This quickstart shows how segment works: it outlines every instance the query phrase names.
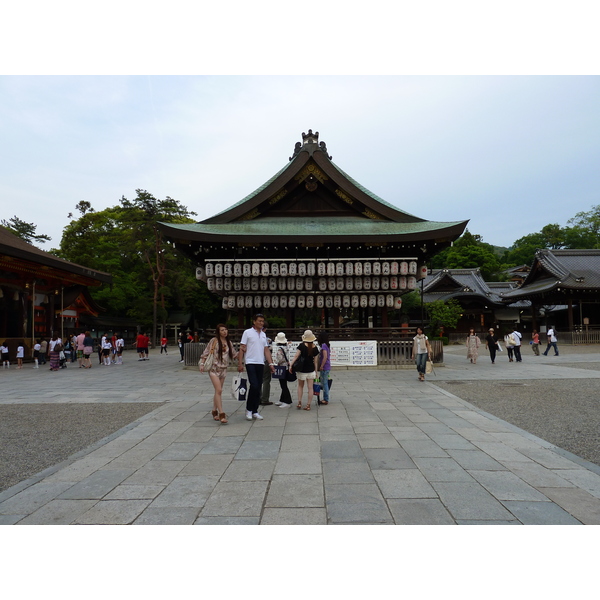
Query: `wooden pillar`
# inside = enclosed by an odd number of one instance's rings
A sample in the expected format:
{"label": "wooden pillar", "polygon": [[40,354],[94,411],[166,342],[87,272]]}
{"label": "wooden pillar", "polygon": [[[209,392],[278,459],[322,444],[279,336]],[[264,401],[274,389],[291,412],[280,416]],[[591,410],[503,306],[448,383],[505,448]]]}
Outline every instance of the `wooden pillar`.
{"label": "wooden pillar", "polygon": [[572,300],[570,297],[568,300],[568,323],[570,331],[574,330],[573,309]]}
{"label": "wooden pillar", "polygon": [[537,309],[536,305],[532,302],[531,306],[532,326],[532,330],[536,329],[539,333],[539,330],[537,322],[537,318],[536,313],[537,315]]}
{"label": "wooden pillar", "polygon": [[340,326],[340,312],[341,312],[339,308],[334,308],[333,311],[333,327],[335,328],[339,328]]}
{"label": "wooden pillar", "polygon": [[382,324],[381,326],[385,328],[390,326],[389,325],[388,316],[388,312],[386,307],[385,306],[382,310],[381,318]]}

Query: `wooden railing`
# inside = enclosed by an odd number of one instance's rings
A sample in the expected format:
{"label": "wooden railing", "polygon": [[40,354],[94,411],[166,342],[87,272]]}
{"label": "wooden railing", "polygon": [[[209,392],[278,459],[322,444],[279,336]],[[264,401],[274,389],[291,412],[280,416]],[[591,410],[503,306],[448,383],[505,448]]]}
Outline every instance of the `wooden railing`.
{"label": "wooden railing", "polygon": [[[412,340],[382,340],[377,342],[377,367],[395,369],[410,366],[414,366],[414,360],[411,359],[412,345]],[[206,346],[206,343],[195,343],[191,342],[184,345],[184,360],[186,366],[197,366],[200,357]],[[438,364],[443,363],[443,345],[441,341],[434,339],[431,343],[433,354],[433,363]],[[233,344],[236,351],[239,350],[239,341]],[[334,344],[335,340],[330,340]],[[354,367],[347,367],[351,369]]]}

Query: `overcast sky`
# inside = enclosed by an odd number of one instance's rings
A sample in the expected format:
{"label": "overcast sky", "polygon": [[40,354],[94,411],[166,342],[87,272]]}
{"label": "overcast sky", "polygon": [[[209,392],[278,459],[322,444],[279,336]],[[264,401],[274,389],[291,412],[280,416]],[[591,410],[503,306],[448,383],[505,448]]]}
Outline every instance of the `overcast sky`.
{"label": "overcast sky", "polygon": [[[529,63],[525,53],[510,57],[507,69],[499,68],[490,49],[480,67],[476,61],[483,41],[469,47],[467,68],[453,68],[445,61],[453,46],[434,47],[421,65],[417,60],[402,63],[400,75],[304,75],[305,70],[351,72],[354,65],[361,72],[394,72],[394,62],[372,61],[370,70],[364,66],[364,52],[347,45],[346,63],[331,37],[340,31],[320,31],[317,39],[306,45],[290,41],[268,55],[280,60],[249,66],[250,48],[232,45],[224,62],[200,60],[197,69],[208,73],[293,72],[297,75],[157,75],[152,72],[193,72],[189,62],[140,64],[139,75],[55,75],[87,71],[77,66],[78,47],[70,45],[64,69],[51,66],[53,44],[40,47],[0,78],[0,217],[8,220],[14,214],[53,238],[43,248],[57,247],[69,214],[82,199],[98,210],[116,205],[121,197],[133,198],[138,187],[160,198],[171,196],[205,219],[242,199],[284,166],[304,131],[318,131],[335,163],[368,189],[399,208],[428,220],[453,221],[469,219],[468,229],[494,245],[510,246],[516,239],[554,222],[565,225],[569,218],[600,203],[600,78],[596,75],[483,75],[479,73],[518,73],[521,62],[528,72],[579,71],[562,63],[564,36],[554,36],[544,49],[553,64]],[[111,44],[101,52],[108,66],[90,70],[95,73],[137,72]],[[162,51],[154,39],[142,48],[149,53]],[[509,54],[494,41],[492,48],[505,59]],[[50,39],[62,42],[60,23]],[[579,38],[572,31],[567,43],[573,48]],[[41,26],[34,35],[51,35]],[[412,75],[421,73],[453,73],[449,75]],[[275,27],[279,43],[286,37]],[[25,45],[16,35],[10,43]]]}

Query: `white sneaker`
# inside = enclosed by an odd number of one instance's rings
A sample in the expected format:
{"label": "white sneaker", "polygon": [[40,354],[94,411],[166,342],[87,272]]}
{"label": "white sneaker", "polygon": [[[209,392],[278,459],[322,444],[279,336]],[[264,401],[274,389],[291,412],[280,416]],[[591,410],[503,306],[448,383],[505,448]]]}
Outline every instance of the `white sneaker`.
{"label": "white sneaker", "polygon": [[290,408],[291,404],[283,403],[278,407],[281,408]]}
{"label": "white sneaker", "polygon": [[282,406],[283,403],[281,402],[275,402],[274,404],[279,407]]}
{"label": "white sneaker", "polygon": [[264,418],[258,413],[252,413],[252,418],[253,418],[257,420],[263,420]]}
{"label": "white sneaker", "polygon": [[251,421],[253,417],[253,416],[252,412],[247,410],[246,413],[246,419]]}

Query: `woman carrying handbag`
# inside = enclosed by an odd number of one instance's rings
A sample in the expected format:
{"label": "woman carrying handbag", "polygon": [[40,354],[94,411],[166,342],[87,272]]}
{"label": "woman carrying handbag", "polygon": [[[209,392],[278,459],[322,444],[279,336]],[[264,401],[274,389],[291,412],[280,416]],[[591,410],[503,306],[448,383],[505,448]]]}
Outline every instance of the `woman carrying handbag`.
{"label": "woman carrying handbag", "polygon": [[419,381],[425,381],[426,364],[428,357],[432,355],[432,350],[427,336],[425,335],[422,327],[417,327],[416,331],[417,335],[413,338],[413,343],[411,359],[416,360],[416,366],[419,376]]}
{"label": "woman carrying handbag", "polygon": [[285,375],[288,371],[289,367],[289,356],[288,341],[284,332],[279,332],[274,340],[272,350],[272,356],[274,364],[278,367],[283,367],[284,372],[282,378],[279,378],[279,382],[281,390],[279,401],[274,403],[281,408],[289,408],[292,403],[291,393],[288,387],[288,381]]}
{"label": "woman carrying handbag", "polygon": [[215,330],[216,334],[207,345],[199,361],[199,369],[202,373],[207,370],[215,391],[213,399],[214,406],[212,412],[213,419],[223,424],[228,423],[227,416],[223,411],[222,404],[222,392],[225,379],[230,360],[236,360],[238,353],[234,349],[229,337],[226,325],[222,324],[218,324]]}

